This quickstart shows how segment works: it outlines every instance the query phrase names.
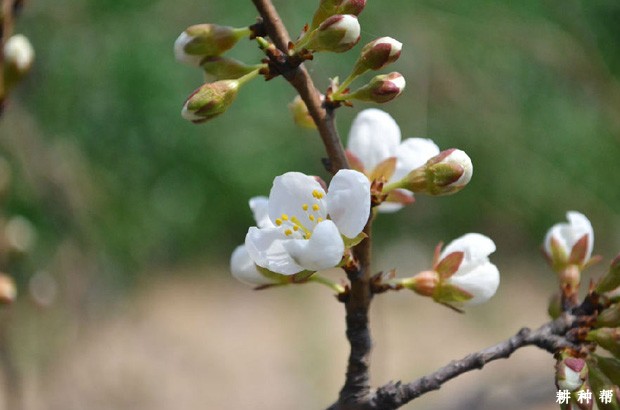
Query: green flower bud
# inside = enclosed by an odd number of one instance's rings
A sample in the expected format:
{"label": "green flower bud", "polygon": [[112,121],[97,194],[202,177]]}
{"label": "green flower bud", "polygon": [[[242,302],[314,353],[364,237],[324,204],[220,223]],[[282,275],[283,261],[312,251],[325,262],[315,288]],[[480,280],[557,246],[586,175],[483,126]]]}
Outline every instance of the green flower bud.
{"label": "green flower bud", "polygon": [[450,149],[444,151],[427,161],[425,165],[412,171],[402,180],[396,183],[398,188],[406,189],[415,193],[424,193],[435,196],[448,195],[458,192],[468,184],[473,174],[473,166],[470,158],[465,152],[457,149]]}
{"label": "green flower bud", "polygon": [[341,14],[360,15],[366,4],[366,0],[321,0],[318,8],[314,15],[310,29],[312,30],[319,26],[324,21],[328,18],[334,15]]}
{"label": "green flower bud", "polygon": [[207,76],[212,78],[212,80],[216,80],[237,79],[257,69],[257,66],[249,65],[235,59],[217,56],[207,57],[202,61],[201,66]]}
{"label": "green flower bud", "polygon": [[309,33],[296,44],[296,49],[304,48],[315,51],[344,52],[352,48],[360,40],[360,26],[357,18],[353,15],[346,14],[344,15],[335,15],[330,17],[321,23],[319,27]]}
{"label": "green flower bud", "polygon": [[596,291],[599,293],[609,292],[619,287],[620,287],[620,254],[612,261],[609,270],[607,274],[599,283],[596,288]]}
{"label": "green flower bud", "polygon": [[390,37],[381,37],[365,45],[362,50],[359,58],[355,65],[351,76],[358,76],[369,70],[378,70],[397,60],[400,56],[402,47],[402,43]]}
{"label": "green flower bud", "polygon": [[389,102],[401,94],[405,87],[406,83],[404,78],[400,73],[394,72],[389,74],[375,76],[368,84],[361,88],[350,93],[339,96],[339,99],[345,100],[357,100],[370,102],[383,103]]}
{"label": "green flower bud", "polygon": [[617,303],[602,311],[598,316],[596,323],[596,327],[620,327],[620,303]]}
{"label": "green flower bud", "polygon": [[589,332],[586,337],[586,340],[594,342],[604,349],[607,350],[615,356],[620,358],[620,328],[614,328],[604,327]]}
{"label": "green flower bud", "polygon": [[620,385],[620,360],[615,358],[595,355],[596,362],[598,366],[605,375],[609,378],[612,383],[616,385]]}
{"label": "green flower bud", "polygon": [[206,83],[197,89],[189,96],[184,105],[181,113],[184,118],[195,123],[200,123],[205,122],[225,112],[231,106],[237,95],[240,84],[238,80],[222,80],[211,83]]}
{"label": "green flower bud", "polygon": [[[293,116],[294,122],[301,127],[311,129],[317,129],[316,125],[309,112],[306,105],[298,94],[288,106],[290,111]],[[324,99],[324,95],[320,98]]]}
{"label": "green flower bud", "polygon": [[239,29],[227,26],[223,26],[212,24],[197,24],[189,27],[183,32],[179,36],[175,42],[174,47],[175,56],[178,61],[191,65],[197,66],[201,64],[205,57],[218,56],[230,49],[242,38],[249,35],[249,28],[241,28]]}

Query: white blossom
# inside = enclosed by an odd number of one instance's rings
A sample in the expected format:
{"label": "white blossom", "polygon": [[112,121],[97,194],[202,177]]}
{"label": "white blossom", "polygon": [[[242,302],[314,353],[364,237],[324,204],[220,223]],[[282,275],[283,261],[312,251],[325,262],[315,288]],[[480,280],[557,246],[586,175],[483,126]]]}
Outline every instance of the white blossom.
{"label": "white blossom", "polygon": [[[563,261],[552,261],[555,263],[566,263],[573,250],[573,247],[585,236],[587,240],[586,248],[582,259],[574,262],[582,266],[588,262],[592,253],[594,238],[593,228],[587,217],[580,213],[575,211],[569,211],[566,215],[568,223],[559,223],[555,225],[547,232],[544,242],[544,249],[548,256],[553,259],[555,254],[561,254]],[[554,254],[554,247],[557,247],[556,251]]]}

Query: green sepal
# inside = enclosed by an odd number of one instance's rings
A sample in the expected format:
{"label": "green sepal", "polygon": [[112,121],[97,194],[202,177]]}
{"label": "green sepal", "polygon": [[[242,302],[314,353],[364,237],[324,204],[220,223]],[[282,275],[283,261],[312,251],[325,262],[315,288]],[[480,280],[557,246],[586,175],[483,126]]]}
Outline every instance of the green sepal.
{"label": "green sepal", "polygon": [[465,302],[473,298],[472,294],[452,285],[438,285],[434,292],[432,296],[433,300],[439,303],[445,304],[456,303],[460,303]]}
{"label": "green sepal", "polygon": [[615,358],[595,355],[594,356],[598,365],[601,370],[610,380],[614,384],[620,386],[620,360]]}
{"label": "green sepal", "polygon": [[616,394],[613,394],[613,398],[611,403],[603,403],[600,399],[599,393],[603,390],[613,390],[614,384],[600,369],[597,362],[592,359],[588,360],[589,374],[589,381],[594,393],[593,395],[600,410],[620,410],[620,405],[619,400]]}
{"label": "green sepal", "polygon": [[362,242],[362,241],[368,237],[367,233],[361,232],[354,238],[349,238],[345,236],[342,236],[345,246],[345,248],[350,248],[355,246]]}
{"label": "green sepal", "polygon": [[445,257],[436,265],[434,270],[439,274],[441,279],[446,279],[450,277],[455,273],[456,273],[462,262],[464,258],[464,252],[458,251],[449,254]]}

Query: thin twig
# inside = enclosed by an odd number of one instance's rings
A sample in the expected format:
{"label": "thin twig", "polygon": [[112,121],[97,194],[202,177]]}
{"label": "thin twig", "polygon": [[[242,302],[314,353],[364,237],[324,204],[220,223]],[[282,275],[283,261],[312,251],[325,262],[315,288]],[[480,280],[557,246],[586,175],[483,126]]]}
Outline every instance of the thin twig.
{"label": "thin twig", "polygon": [[[305,67],[301,65],[286,78],[297,91],[306,105],[311,116],[316,124],[328,156],[328,171],[333,174],[342,169],[349,168],[342,144],[334,123],[334,111],[323,108],[320,95]],[[275,8],[270,0],[252,0],[263,20],[267,33],[278,49],[288,54],[288,45],[290,41],[290,37]]]}

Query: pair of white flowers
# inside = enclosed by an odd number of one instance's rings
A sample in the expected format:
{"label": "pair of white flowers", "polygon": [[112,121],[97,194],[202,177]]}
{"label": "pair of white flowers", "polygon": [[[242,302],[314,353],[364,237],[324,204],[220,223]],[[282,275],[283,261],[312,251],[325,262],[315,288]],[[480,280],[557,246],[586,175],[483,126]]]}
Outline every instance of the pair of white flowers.
{"label": "pair of white flowers", "polygon": [[[399,127],[390,115],[378,109],[369,109],[361,112],[354,121],[349,136],[347,153],[361,172],[354,170],[341,170],[333,178],[327,191],[316,178],[296,172],[290,172],[275,178],[269,197],[254,197],[249,202],[257,225],[248,229],[245,244],[236,248],[231,257],[231,269],[234,276],[243,282],[256,286],[291,282],[297,273],[304,277],[313,272],[338,266],[343,258],[347,244],[356,243],[370,215],[370,179],[376,174],[372,172],[386,160],[395,160],[395,169],[388,182],[399,180],[441,152],[436,144],[429,139],[413,138],[402,141]],[[468,304],[483,303],[494,294],[499,283],[499,271],[487,258],[496,248],[489,238],[479,234],[468,234],[456,240],[446,247],[441,257],[457,252],[462,254],[462,258],[442,284],[456,286],[465,293]],[[392,211],[399,209],[414,196],[411,192],[398,189],[397,201],[383,203],[379,210]],[[471,177],[471,162],[467,156],[468,163],[465,178],[467,183]]]}

